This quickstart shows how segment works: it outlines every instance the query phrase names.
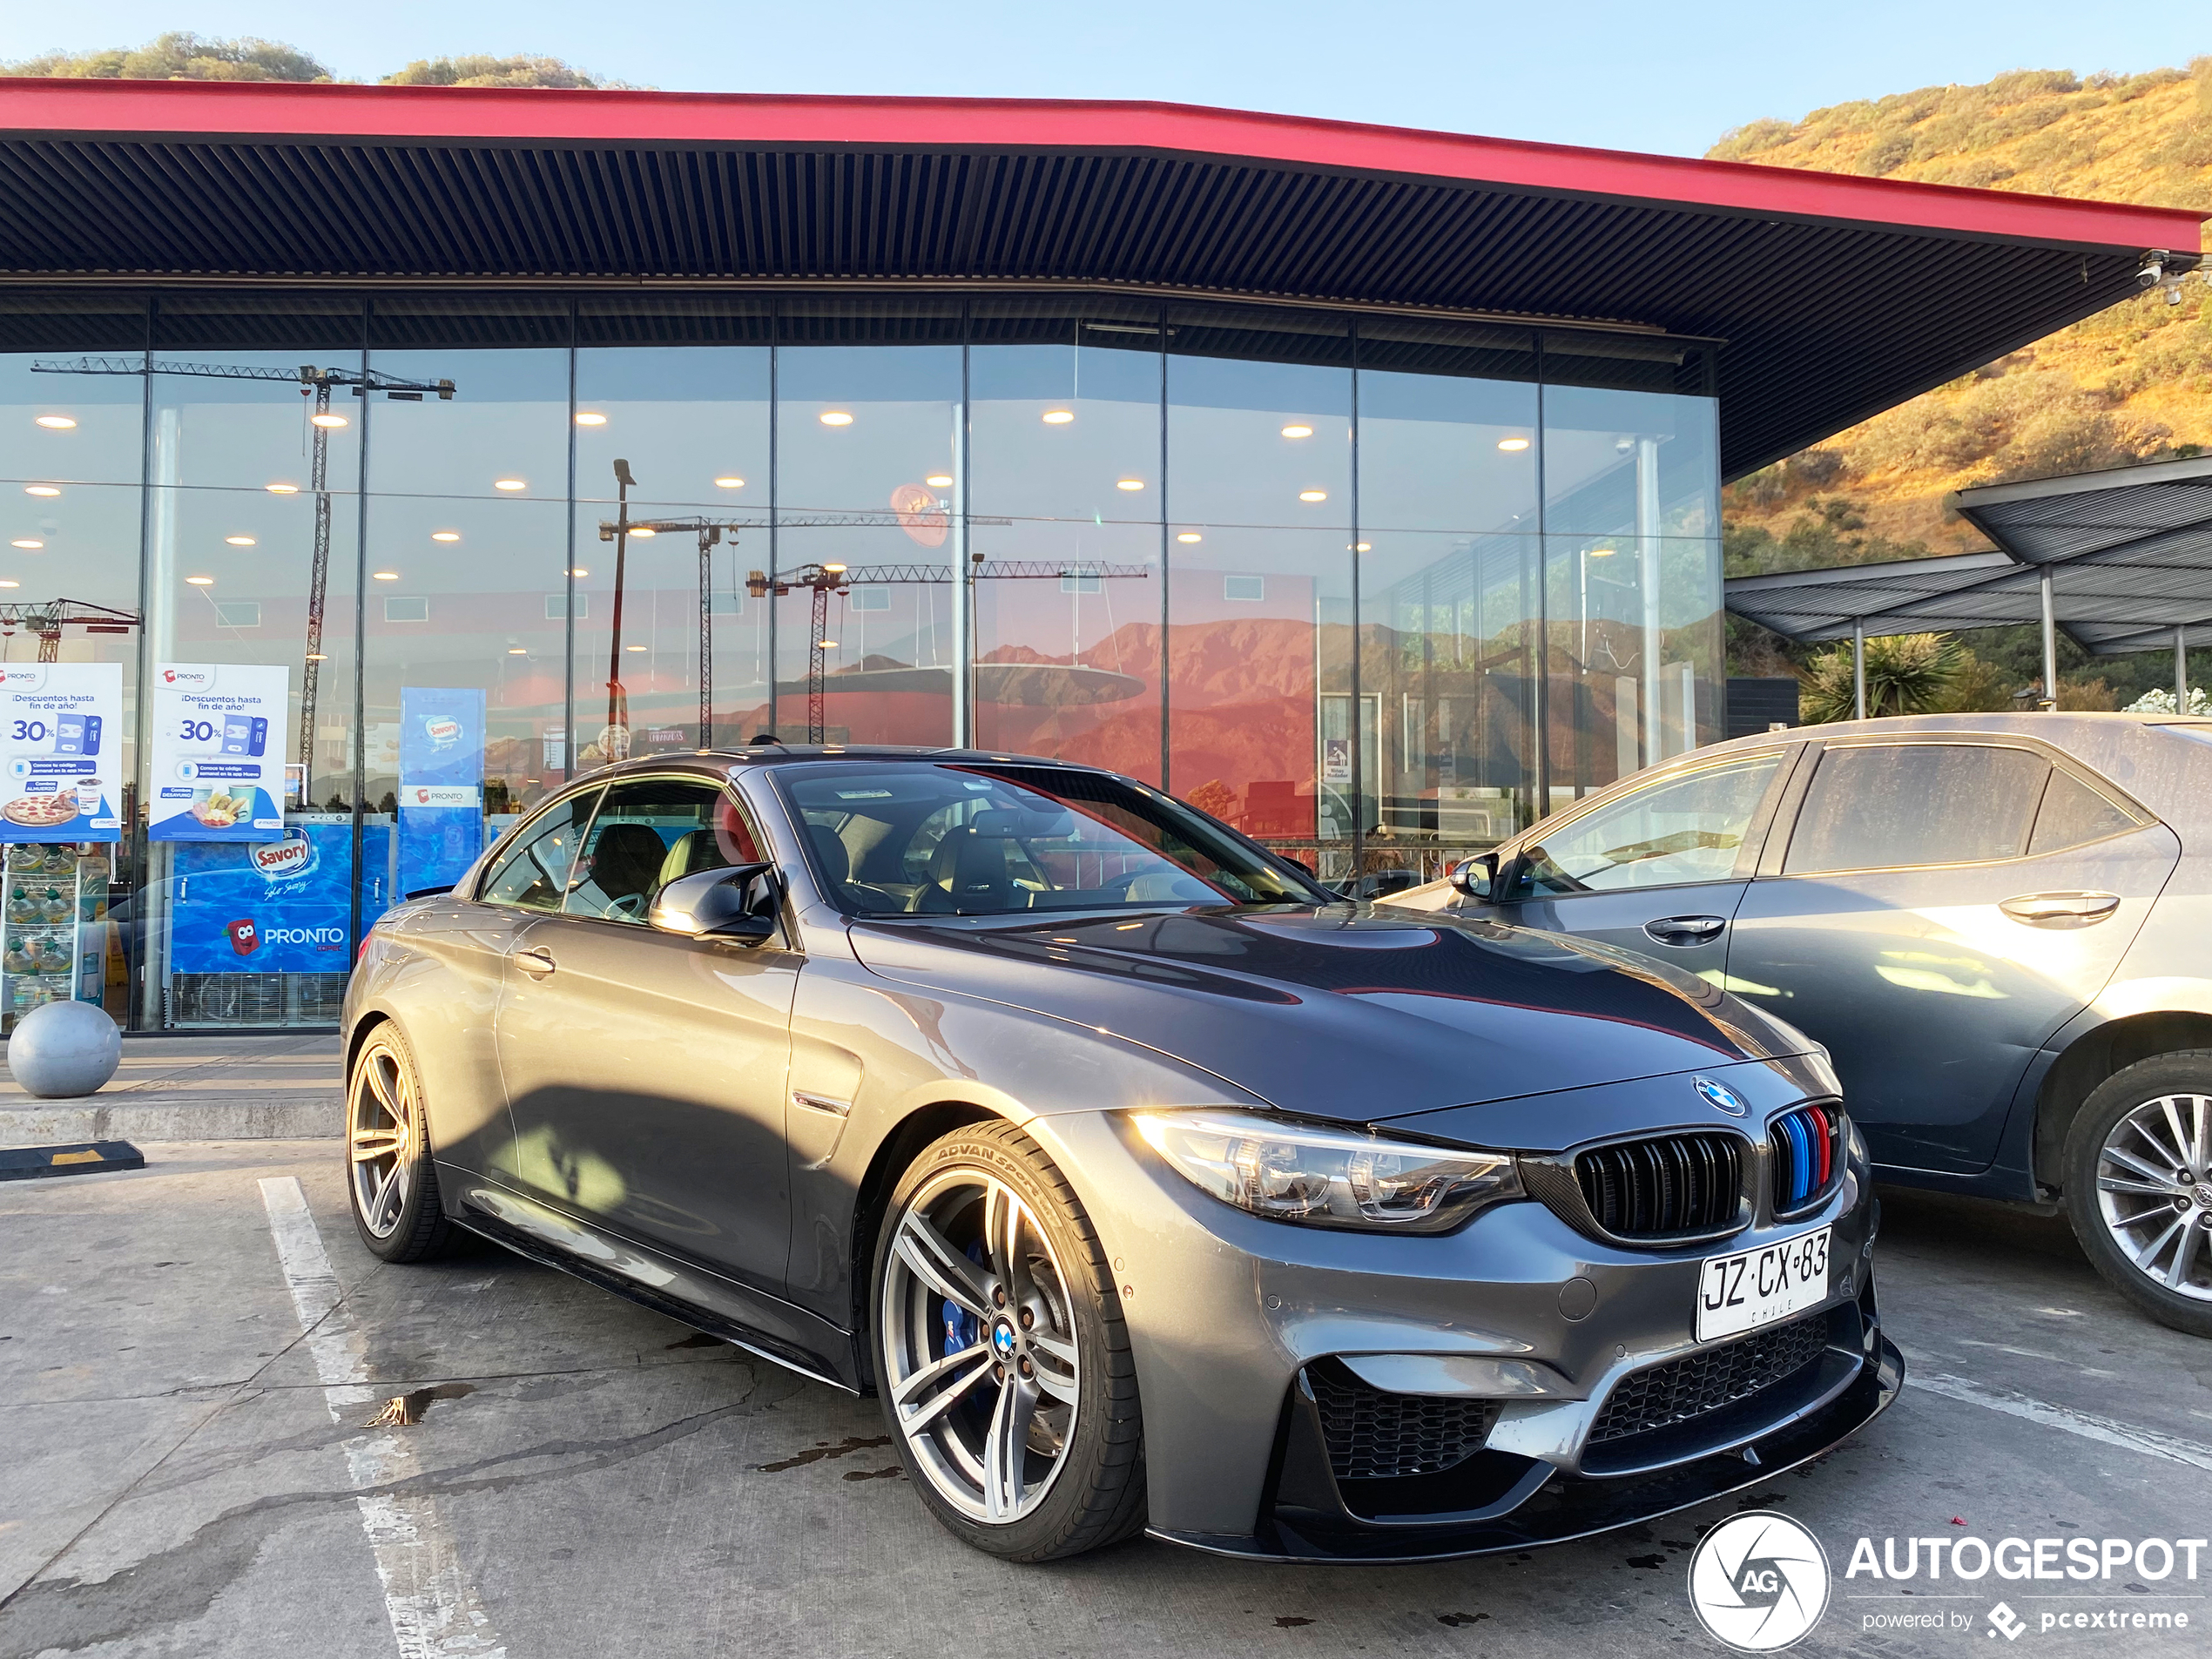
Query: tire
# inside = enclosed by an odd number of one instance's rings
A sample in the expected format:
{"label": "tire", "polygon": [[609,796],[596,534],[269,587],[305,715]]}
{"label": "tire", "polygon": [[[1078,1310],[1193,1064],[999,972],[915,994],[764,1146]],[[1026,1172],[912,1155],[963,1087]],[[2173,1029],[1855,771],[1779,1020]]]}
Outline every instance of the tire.
{"label": "tire", "polygon": [[2155,1057],[2125,1068],[2089,1095],[2069,1129],[2063,1156],[2066,1202],[2076,1236],[2098,1271],[2128,1299],[2155,1318],[2178,1330],[2212,1338],[2212,1050],[2190,1050]]}
{"label": "tire", "polygon": [[1141,1415],[1129,1333],[1103,1245],[1076,1195],[1049,1157],[1013,1125],[996,1122],[962,1128],[928,1146],[897,1181],[878,1238],[868,1304],[874,1372],[887,1422],[909,1480],[935,1518],[963,1542],[1002,1559],[1031,1563],[1070,1556],[1115,1543],[1141,1530],[1146,1514]]}
{"label": "tire", "polygon": [[385,1261],[401,1264],[428,1260],[448,1251],[454,1231],[443,1212],[429,1147],[420,1075],[400,1028],[388,1022],[378,1025],[359,1049],[348,1076],[347,1096],[347,1187],[356,1230],[368,1251]]}

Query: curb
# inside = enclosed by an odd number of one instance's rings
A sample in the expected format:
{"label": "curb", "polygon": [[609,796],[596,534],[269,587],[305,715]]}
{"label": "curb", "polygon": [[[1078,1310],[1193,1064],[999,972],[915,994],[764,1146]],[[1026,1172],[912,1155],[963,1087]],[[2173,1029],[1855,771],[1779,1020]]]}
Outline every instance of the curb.
{"label": "curb", "polygon": [[102,1100],[98,1096],[0,1107],[0,1147],[106,1141],[167,1142],[246,1139],[338,1139],[343,1135],[343,1100],[335,1093],[212,1103],[204,1096],[188,1100]]}

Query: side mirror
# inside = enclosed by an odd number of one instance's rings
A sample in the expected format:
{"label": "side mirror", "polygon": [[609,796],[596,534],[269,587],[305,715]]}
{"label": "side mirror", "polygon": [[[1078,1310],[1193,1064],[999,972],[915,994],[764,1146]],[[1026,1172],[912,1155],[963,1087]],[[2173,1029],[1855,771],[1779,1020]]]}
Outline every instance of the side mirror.
{"label": "side mirror", "polygon": [[1492,901],[1502,889],[1499,876],[1499,855],[1494,850],[1464,860],[1453,867],[1449,876],[1450,885],[1461,895],[1486,901]]}
{"label": "side mirror", "polygon": [[666,883],[654,898],[647,920],[654,928],[685,936],[721,941],[750,948],[767,943],[778,932],[780,894],[771,863],[751,863],[700,872]]}

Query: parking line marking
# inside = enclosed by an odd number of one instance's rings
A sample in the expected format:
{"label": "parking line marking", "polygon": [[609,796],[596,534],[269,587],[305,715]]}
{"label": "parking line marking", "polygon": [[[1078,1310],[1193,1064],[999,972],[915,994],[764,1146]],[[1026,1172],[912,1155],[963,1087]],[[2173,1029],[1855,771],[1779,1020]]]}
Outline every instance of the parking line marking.
{"label": "parking line marking", "polygon": [[[384,1489],[419,1472],[414,1449],[395,1430],[385,1429],[349,1439],[344,1446],[363,1527],[370,1544],[401,1659],[505,1659],[505,1646],[462,1571],[454,1543],[428,1496],[395,1496]],[[366,1343],[339,1310],[343,1295],[297,1178],[266,1177],[260,1182],[277,1256],[334,1424],[343,1426],[376,1397],[367,1385]]]}
{"label": "parking line marking", "polygon": [[1992,1389],[1960,1378],[1939,1373],[1932,1375],[1908,1375],[1908,1386],[2098,1441],[2212,1473],[2212,1447],[2044,1402],[2010,1391]]}

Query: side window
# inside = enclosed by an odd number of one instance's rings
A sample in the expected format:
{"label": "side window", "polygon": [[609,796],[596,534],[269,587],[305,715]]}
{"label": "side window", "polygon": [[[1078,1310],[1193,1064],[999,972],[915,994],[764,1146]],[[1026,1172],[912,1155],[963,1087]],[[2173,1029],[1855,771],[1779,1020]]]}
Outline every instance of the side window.
{"label": "side window", "polygon": [[2054,768],[2044,792],[2028,850],[2032,855],[2060,851],[2120,834],[2138,826],[2139,820],[2068,772]]}
{"label": "side window", "polygon": [[1534,897],[1622,890],[1725,880],[1733,873],[1742,845],[1781,761],[1782,751],[1762,751],[1732,762],[1710,766],[1663,781],[1575,819],[1522,852],[1521,897]]}
{"label": "side window", "polygon": [[2051,767],[2043,758],[2029,751],[1993,745],[1928,744],[1836,746],[1823,754],[1800,812],[1784,866],[1785,875],[1966,863],[2021,857]]}
{"label": "side window", "polygon": [[653,898],[665,883],[685,875],[758,860],[758,841],[738,806],[723,789],[701,779],[647,779],[610,785],[576,866],[564,909],[570,915],[644,924]]}
{"label": "side window", "polygon": [[578,849],[602,790],[590,787],[552,806],[526,827],[518,841],[502,855],[478,891],[477,900],[545,912],[560,910]]}

